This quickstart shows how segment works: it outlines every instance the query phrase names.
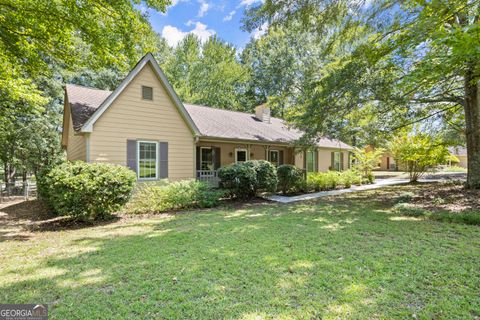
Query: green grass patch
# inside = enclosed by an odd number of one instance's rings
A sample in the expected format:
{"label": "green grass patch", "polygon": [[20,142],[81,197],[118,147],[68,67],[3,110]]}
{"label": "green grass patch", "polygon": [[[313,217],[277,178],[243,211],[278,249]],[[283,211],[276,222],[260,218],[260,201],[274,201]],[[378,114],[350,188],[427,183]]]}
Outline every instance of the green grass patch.
{"label": "green grass patch", "polygon": [[297,319],[364,319],[421,318],[464,319],[480,317],[480,274],[477,267],[480,257],[480,234],[478,226],[444,223],[400,215],[376,200],[377,193],[370,192],[362,196],[353,194],[314,202],[290,205],[267,204],[196,211],[170,216],[125,218],[113,223],[82,229],[30,234],[22,240],[0,242],[0,302],[5,303],[49,303],[50,319],[173,319],[260,319],[264,318]]}

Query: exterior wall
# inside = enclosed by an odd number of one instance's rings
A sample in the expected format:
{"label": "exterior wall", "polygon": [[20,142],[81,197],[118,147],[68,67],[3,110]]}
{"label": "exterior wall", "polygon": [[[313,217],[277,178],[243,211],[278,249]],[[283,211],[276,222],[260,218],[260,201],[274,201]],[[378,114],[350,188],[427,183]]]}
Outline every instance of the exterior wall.
{"label": "exterior wall", "polygon": [[66,147],[67,155],[67,160],[73,161],[78,160],[86,161],[86,138],[82,135],[76,135],[73,128],[71,116],[69,107],[65,108],[66,115],[66,119],[68,123],[67,128],[64,128],[64,130],[68,130],[67,135],[67,149]]}
{"label": "exterior wall", "polygon": [[[382,156],[379,165],[379,170],[386,171],[393,171],[395,170],[391,170],[388,166],[388,164],[396,163],[396,162],[393,157],[393,154],[390,152],[385,152]],[[386,160],[389,158],[391,160]]]}
{"label": "exterior wall", "polygon": [[337,149],[333,149],[319,148],[318,153],[318,171],[321,172],[325,172],[330,170],[331,164],[331,152],[335,152],[340,151],[343,153],[343,165],[345,171],[349,168],[348,158],[349,159],[348,155],[349,151],[345,151]]}
{"label": "exterior wall", "polygon": [[[248,151],[249,146],[248,144],[233,142],[220,142],[200,141],[196,146],[205,147],[215,147],[220,148],[220,165],[222,166],[234,163],[235,161],[235,149],[238,148],[247,149]],[[266,160],[266,149],[267,145],[250,144],[250,160]],[[284,151],[284,164],[293,164],[293,148],[284,147],[270,146],[270,150],[275,150]]]}
{"label": "exterior wall", "polygon": [[[150,65],[148,63],[95,123],[90,138],[90,162],[107,162],[126,166],[127,157],[127,139],[147,140],[168,142],[168,179],[175,180],[193,178],[195,161],[194,144],[193,134],[185,122]],[[153,101],[142,100],[142,85],[153,87]]]}
{"label": "exterior wall", "polygon": [[467,156],[457,156],[457,157],[460,161],[457,165],[464,168],[468,168],[467,161]]}

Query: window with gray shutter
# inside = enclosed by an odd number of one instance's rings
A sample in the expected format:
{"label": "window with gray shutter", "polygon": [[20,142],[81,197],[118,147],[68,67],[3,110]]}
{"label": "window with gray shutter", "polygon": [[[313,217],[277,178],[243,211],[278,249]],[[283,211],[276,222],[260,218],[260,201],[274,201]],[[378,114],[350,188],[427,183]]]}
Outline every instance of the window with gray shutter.
{"label": "window with gray shutter", "polygon": [[142,98],[145,100],[153,100],[153,88],[151,87],[146,86],[142,86]]}

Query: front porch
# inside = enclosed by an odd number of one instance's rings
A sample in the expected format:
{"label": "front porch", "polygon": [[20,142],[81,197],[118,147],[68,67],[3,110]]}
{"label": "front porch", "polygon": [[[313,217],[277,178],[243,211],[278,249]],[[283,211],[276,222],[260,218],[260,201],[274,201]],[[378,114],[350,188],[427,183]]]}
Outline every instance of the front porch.
{"label": "front porch", "polygon": [[271,162],[276,166],[284,164],[296,164],[294,148],[280,145],[270,144],[251,144],[205,141],[200,141],[196,147],[196,180],[205,181],[214,186],[218,186],[219,178],[218,180],[217,171],[221,166],[253,160],[266,160]]}

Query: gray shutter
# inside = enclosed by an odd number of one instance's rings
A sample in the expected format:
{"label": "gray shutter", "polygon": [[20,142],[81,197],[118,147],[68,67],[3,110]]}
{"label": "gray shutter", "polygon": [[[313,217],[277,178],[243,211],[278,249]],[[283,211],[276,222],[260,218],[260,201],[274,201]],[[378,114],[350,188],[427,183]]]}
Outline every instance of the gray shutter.
{"label": "gray shutter", "polygon": [[318,172],[318,149],[315,149],[314,152],[315,152],[314,155],[314,172]]}
{"label": "gray shutter", "polygon": [[279,152],[279,165],[283,165],[284,163],[284,152],[285,151],[281,150]]}
{"label": "gray shutter", "polygon": [[168,178],[168,142],[159,142],[159,167],[160,171],[159,178],[161,179]]}
{"label": "gray shutter", "polygon": [[342,172],[344,169],[344,152],[340,152],[340,168]]}
{"label": "gray shutter", "polygon": [[219,147],[212,147],[212,151],[213,153],[212,157],[213,157],[214,170],[217,170],[219,167],[220,169],[221,161],[221,151]]}
{"label": "gray shutter", "polygon": [[331,170],[335,170],[334,163],[334,156],[335,158],[334,152],[331,152]]}
{"label": "gray shutter", "polygon": [[347,165],[347,169],[350,169],[351,167],[351,154],[349,151],[347,154],[347,161],[348,161]]}
{"label": "gray shutter", "polygon": [[127,167],[134,171],[135,172],[137,172],[137,141],[135,140],[127,140]]}

